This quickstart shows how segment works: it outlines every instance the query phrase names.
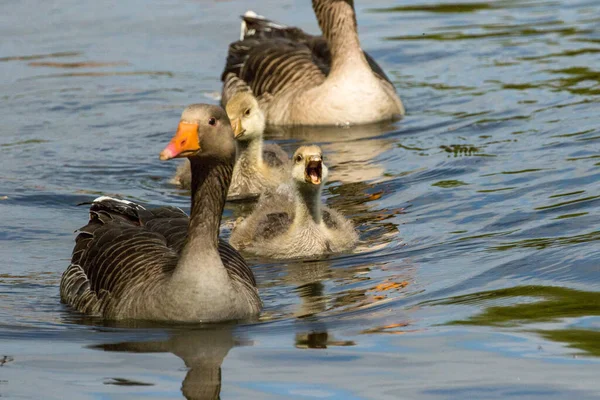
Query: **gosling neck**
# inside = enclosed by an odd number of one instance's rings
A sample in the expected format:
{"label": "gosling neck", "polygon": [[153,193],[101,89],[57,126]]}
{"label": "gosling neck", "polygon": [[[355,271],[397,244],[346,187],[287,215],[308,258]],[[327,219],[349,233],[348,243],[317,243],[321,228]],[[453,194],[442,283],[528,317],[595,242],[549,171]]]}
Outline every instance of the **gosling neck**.
{"label": "gosling neck", "polygon": [[311,219],[315,224],[320,224],[322,220],[321,207],[321,199],[322,185],[314,185],[304,183],[296,185],[299,194],[299,198],[296,202],[296,220],[301,221],[308,219]]}
{"label": "gosling neck", "polygon": [[236,169],[241,167],[241,170],[246,171],[260,167],[263,165],[263,142],[262,137],[256,137],[249,140],[242,141],[240,140],[236,141],[236,148],[237,156]]}
{"label": "gosling neck", "polygon": [[188,229],[188,233],[180,260],[180,265],[197,265],[199,259],[203,259],[201,265],[211,264],[204,259],[208,256],[218,256],[218,235],[223,210],[232,174],[234,159],[232,155],[223,160],[215,157],[190,157],[190,163],[192,178],[191,214]]}
{"label": "gosling neck", "polygon": [[328,43],[331,54],[331,69],[329,77],[334,77],[343,74],[347,74],[346,69],[355,69],[359,66],[369,66],[361,49],[358,34],[356,16],[354,9],[352,0],[313,0],[312,3],[320,27]]}

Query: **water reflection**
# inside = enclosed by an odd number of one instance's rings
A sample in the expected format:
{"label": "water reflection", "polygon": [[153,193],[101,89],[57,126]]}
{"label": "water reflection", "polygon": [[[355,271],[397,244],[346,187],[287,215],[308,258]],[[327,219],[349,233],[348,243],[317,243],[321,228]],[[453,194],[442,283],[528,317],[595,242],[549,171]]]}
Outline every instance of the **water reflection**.
{"label": "water reflection", "polygon": [[[453,297],[446,300],[429,303],[439,305],[475,305],[484,308],[483,312],[463,320],[450,321],[448,325],[467,325],[509,327],[522,327],[526,325],[545,323],[555,323],[568,318],[578,318],[594,316],[600,316],[600,298],[597,293],[559,287],[538,286],[521,286],[497,290],[480,292],[466,295]],[[589,355],[600,357],[600,331],[578,327],[566,327],[552,324],[553,328],[542,328],[528,329],[549,340],[565,343],[568,347],[582,350]],[[497,304],[507,302],[511,304]],[[515,301],[521,302],[514,305]]]}
{"label": "water reflection", "polygon": [[329,181],[339,181],[343,183],[351,183],[379,179],[384,175],[385,169],[377,160],[383,153],[394,148],[395,140],[385,135],[398,129],[396,125],[389,122],[381,123],[362,126],[338,127],[280,127],[269,129],[265,136],[272,139],[289,139],[298,140],[305,144],[312,143],[320,144],[324,152],[325,161],[330,167]]}
{"label": "water reflection", "polygon": [[297,333],[295,337],[295,347],[302,349],[326,349],[333,346],[354,346],[356,343],[350,340],[335,340],[329,332],[325,331],[313,331],[306,333]]}
{"label": "water reflection", "polygon": [[[169,352],[181,358],[188,370],[182,384],[181,390],[184,397],[188,399],[196,399],[200,400],[219,399],[220,395],[222,378],[221,373],[221,366],[230,349],[240,343],[234,338],[230,329],[222,328],[218,329],[188,330],[173,333],[168,339],[144,342],[127,342],[103,344],[94,346],[92,348],[113,352],[146,353],[158,353]],[[112,378],[110,384],[133,385],[148,384],[141,382],[134,382],[121,378]]]}
{"label": "water reflection", "polygon": [[309,332],[298,332],[295,336],[295,347],[309,349],[324,349],[333,346],[351,346],[355,345],[355,341],[347,341],[337,340],[328,332],[326,324],[318,320],[317,315],[326,311],[328,303],[328,296],[325,292],[324,282],[331,277],[332,273],[329,262],[321,261],[317,262],[308,262],[291,265],[288,270],[287,280],[296,286],[296,291],[300,297],[301,303],[294,314],[296,318],[302,318],[308,323],[311,329]]}

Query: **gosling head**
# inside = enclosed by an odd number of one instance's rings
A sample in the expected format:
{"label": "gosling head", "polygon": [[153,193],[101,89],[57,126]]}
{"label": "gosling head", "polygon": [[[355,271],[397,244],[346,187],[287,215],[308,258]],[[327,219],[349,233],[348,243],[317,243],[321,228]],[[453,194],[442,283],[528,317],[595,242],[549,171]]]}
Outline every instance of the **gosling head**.
{"label": "gosling head", "polygon": [[210,157],[222,159],[235,159],[235,143],[230,121],[225,111],[217,106],[206,104],[194,104],[187,107],[183,112],[175,135],[170,142],[160,154],[160,160],[184,157],[190,158],[203,157]]}
{"label": "gosling head", "polygon": [[321,188],[328,175],[328,170],[323,161],[322,151],[320,147],[315,145],[309,146],[302,146],[295,151],[293,158],[292,177],[297,186],[304,188]]}
{"label": "gosling head", "polygon": [[228,102],[226,106],[226,111],[231,122],[233,130],[236,140],[241,141],[250,141],[261,137],[265,128],[265,117],[255,97],[250,92],[240,92],[233,96]]}

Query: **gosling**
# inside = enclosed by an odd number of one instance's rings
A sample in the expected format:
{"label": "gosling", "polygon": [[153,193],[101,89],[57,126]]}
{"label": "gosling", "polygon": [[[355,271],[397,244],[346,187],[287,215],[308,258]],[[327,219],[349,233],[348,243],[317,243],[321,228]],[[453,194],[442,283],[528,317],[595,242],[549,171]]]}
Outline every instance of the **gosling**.
{"label": "gosling", "polygon": [[274,191],[270,191],[263,194],[252,214],[245,219],[237,221],[230,238],[230,244],[237,249],[261,256],[280,259],[316,257],[327,254],[348,251],[354,248],[358,240],[358,236],[352,223],[336,211],[323,205],[321,199],[323,185],[328,175],[328,169],[324,163],[321,149],[317,146],[302,146],[296,151],[292,160],[291,184],[281,185]]}

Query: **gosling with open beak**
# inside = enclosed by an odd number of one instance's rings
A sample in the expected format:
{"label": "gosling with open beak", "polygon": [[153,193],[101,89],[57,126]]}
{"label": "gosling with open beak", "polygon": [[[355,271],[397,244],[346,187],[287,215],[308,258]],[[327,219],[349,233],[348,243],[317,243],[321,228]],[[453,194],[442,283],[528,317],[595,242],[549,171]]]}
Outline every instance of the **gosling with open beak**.
{"label": "gosling with open beak", "polygon": [[294,154],[290,185],[282,185],[275,191],[261,197],[253,211],[249,216],[236,223],[230,238],[230,243],[237,249],[243,249],[256,255],[282,259],[293,258],[305,258],[347,251],[353,249],[358,240],[358,235],[352,223],[337,211],[326,206],[321,199],[322,190],[328,174],[328,170],[323,158],[321,149],[317,146],[301,146]]}
{"label": "gosling with open beak", "polygon": [[293,180],[299,188],[302,187],[317,189],[315,188],[321,188],[327,178],[328,170],[324,162],[321,147],[314,145],[303,146],[298,149],[293,156],[293,161],[292,174]]}
{"label": "gosling with open beak", "polygon": [[306,157],[305,178],[305,182],[310,183],[317,185],[321,184],[322,180],[322,168],[323,170],[322,155],[312,155],[307,158]]}

